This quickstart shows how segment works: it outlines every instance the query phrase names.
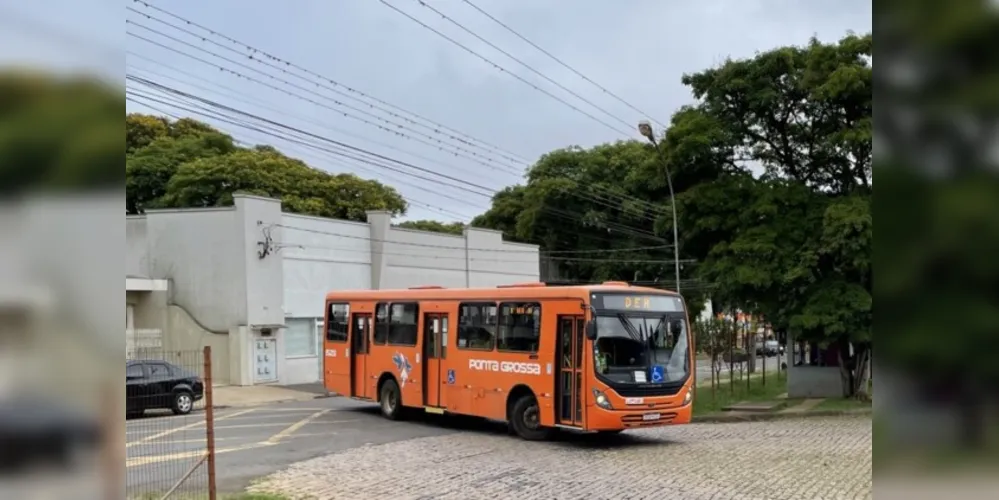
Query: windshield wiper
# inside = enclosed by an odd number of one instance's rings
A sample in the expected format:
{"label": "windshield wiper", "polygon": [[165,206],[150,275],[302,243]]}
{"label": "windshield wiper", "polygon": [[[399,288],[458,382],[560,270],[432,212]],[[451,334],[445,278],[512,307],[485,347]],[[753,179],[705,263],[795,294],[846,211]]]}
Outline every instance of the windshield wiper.
{"label": "windshield wiper", "polygon": [[629,336],[634,340],[641,343],[643,341],[642,336],[630,321],[626,317],[624,314],[620,313],[617,315],[620,322],[621,322]]}

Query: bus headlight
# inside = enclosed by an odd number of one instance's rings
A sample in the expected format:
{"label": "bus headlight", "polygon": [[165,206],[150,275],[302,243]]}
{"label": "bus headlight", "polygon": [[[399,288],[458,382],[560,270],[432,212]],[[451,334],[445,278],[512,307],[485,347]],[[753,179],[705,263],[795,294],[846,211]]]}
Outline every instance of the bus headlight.
{"label": "bus headlight", "polygon": [[693,395],[693,391],[689,389],[688,389],[685,394],[682,405],[686,405],[690,403],[692,400]]}
{"label": "bus headlight", "polygon": [[606,409],[612,409],[612,405],[606,396],[603,392],[597,389],[593,389],[593,392],[597,406]]}

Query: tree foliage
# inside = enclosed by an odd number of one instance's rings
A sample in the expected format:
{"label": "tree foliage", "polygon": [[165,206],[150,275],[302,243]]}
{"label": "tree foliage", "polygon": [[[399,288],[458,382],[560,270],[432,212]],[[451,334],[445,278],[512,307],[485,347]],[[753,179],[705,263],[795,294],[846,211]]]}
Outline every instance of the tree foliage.
{"label": "tree foliage", "polygon": [[[715,171],[716,179],[699,178],[700,183],[680,193],[679,223],[685,250],[703,258],[698,268],[701,278],[716,285],[715,295],[765,317],[779,330],[791,331],[799,338],[847,352],[851,342],[858,355],[855,365],[864,364],[872,338],[873,307],[871,258],[873,241],[872,198],[872,95],[871,36],[848,36],[833,45],[813,40],[804,47],[784,47],[682,78],[700,102],[677,116],[667,136],[668,166],[678,172],[704,172],[703,158],[733,160]],[[861,374],[852,374],[848,393],[860,387]],[[662,217],[660,228],[669,227],[671,220]],[[691,121],[717,126],[693,127]],[[689,146],[685,154],[673,144]],[[753,176],[752,167],[763,171]]]}
{"label": "tree foliage", "polygon": [[[541,243],[546,249],[600,249],[609,251],[602,262],[566,259],[560,269],[570,278],[586,281],[618,279],[672,286],[671,248],[613,253],[613,249],[671,243],[672,223],[665,171],[668,167],[676,194],[681,259],[697,261],[684,267],[681,288],[690,306],[700,302],[694,295],[709,293],[715,304],[764,316],[777,330],[819,344],[867,355],[872,339],[872,114],[872,36],[847,36],[833,44],[812,40],[804,46],[779,48],[682,77],[697,102],[676,111],[660,142],[661,158],[652,147],[634,141],[603,145],[587,150],[568,148],[544,155],[529,172],[526,184],[497,193],[492,208],[473,223],[513,232],[520,239]],[[865,374],[850,372],[850,391]]]}
{"label": "tree foliage", "polygon": [[396,215],[405,213],[406,203],[398,192],[375,181],[362,179],[352,174],[331,174],[311,167],[301,161],[284,155],[271,146],[261,145],[250,148],[238,147],[231,137],[202,122],[186,118],[174,121],[147,115],[131,114],[126,116],[126,212],[134,215],[147,209],[225,206],[233,204],[233,193],[240,192],[280,198],[284,211],[364,222],[367,210],[387,210]]}
{"label": "tree foliage", "polygon": [[395,227],[424,231],[435,232],[454,235],[462,235],[466,227],[464,223],[458,222],[444,223],[433,220],[412,220],[398,223]]}

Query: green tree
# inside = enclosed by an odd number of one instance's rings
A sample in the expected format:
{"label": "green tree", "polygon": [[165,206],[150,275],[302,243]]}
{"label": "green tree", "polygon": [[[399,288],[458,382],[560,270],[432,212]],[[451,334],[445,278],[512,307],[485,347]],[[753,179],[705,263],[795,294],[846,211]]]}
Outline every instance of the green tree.
{"label": "green tree", "polygon": [[[872,343],[872,213],[871,142],[872,97],[871,36],[848,36],[833,45],[813,40],[804,47],[784,47],[682,78],[700,102],[676,114],[664,141],[667,163],[678,179],[678,215],[683,251],[698,258],[697,275],[714,286],[712,297],[764,316],[779,331],[792,331],[800,338],[837,349],[844,357],[852,346],[857,354],[853,360],[843,358],[844,393],[865,395],[867,361]],[[657,226],[662,233],[671,229],[671,217],[661,217]],[[761,166],[764,174],[754,177],[749,166]]]}
{"label": "green tree", "polygon": [[234,152],[238,149],[230,136],[217,132],[184,137],[179,139],[168,136],[164,136],[154,140],[146,146],[136,150],[126,157],[126,212],[130,214],[142,213],[145,209],[161,207],[161,199],[166,193],[168,184],[181,165],[194,160],[206,158],[217,158]]}
{"label": "green tree", "polygon": [[125,119],[126,145],[126,154],[130,154],[137,150],[147,146],[155,140],[160,138],[169,136],[170,132],[170,124],[168,120],[162,117],[137,113],[129,113]]}
{"label": "green tree", "polygon": [[466,227],[464,223],[458,222],[444,223],[432,220],[413,220],[411,221],[404,221],[396,224],[397,227],[409,229],[442,233],[456,235],[462,235]]}
{"label": "green tree", "polygon": [[146,115],[129,115],[125,121],[131,120],[135,138],[153,138],[143,146],[138,146],[144,139],[136,139],[137,147],[126,157],[126,213],[139,213],[148,208],[178,208],[224,206],[233,204],[233,193],[243,192],[281,199],[284,211],[364,222],[367,210],[386,210],[395,215],[404,214],[407,207],[401,195],[392,188],[371,180],[364,180],[352,174],[333,175],[311,167],[300,160],[285,156],[272,146],[262,145],[246,148],[237,147],[232,138],[206,124],[188,118],[171,122]]}
{"label": "green tree", "polygon": [[[472,221],[472,225],[499,230],[519,241],[537,243],[545,250],[561,251],[566,250],[583,251],[574,256],[552,253],[551,259],[557,263],[561,278],[573,281],[627,280],[659,286],[673,284],[672,252],[668,240],[653,233],[655,217],[664,212],[665,188],[650,186],[646,172],[651,171],[658,160],[653,152],[635,140],[585,149],[574,147],[554,151],[543,156],[528,172],[526,184],[506,188],[495,195],[490,209]],[[624,250],[636,247],[656,247],[643,250]]]}

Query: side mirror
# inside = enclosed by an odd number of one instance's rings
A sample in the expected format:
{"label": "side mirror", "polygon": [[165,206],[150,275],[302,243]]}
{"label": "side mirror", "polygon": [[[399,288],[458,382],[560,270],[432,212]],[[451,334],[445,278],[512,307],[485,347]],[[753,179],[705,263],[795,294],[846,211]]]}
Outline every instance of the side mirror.
{"label": "side mirror", "polygon": [[680,335],[683,331],[683,323],[679,320],[672,320],[669,325],[670,329],[670,333],[674,335]]}
{"label": "side mirror", "polygon": [[591,318],[585,325],[585,335],[588,340],[594,340],[597,338],[597,334],[596,323]]}

